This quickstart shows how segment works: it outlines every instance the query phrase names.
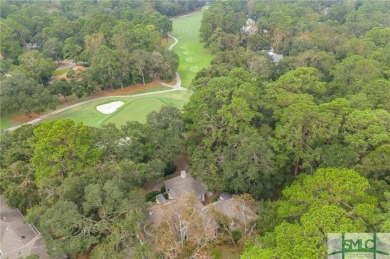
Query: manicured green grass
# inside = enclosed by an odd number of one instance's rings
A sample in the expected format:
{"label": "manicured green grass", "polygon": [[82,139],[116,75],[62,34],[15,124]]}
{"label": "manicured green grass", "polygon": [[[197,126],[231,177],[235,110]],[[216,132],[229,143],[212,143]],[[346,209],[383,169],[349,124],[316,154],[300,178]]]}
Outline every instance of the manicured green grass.
{"label": "manicured green grass", "polygon": [[204,68],[209,66],[212,59],[212,55],[208,50],[204,48],[202,43],[200,43],[199,30],[203,14],[203,12],[199,12],[186,16],[172,19],[173,27],[173,35],[179,40],[178,44],[173,47],[173,50],[180,56],[180,63],[178,71],[182,79],[182,87],[189,87],[197,72]]}
{"label": "manicured green grass", "polygon": [[148,93],[161,91],[165,90],[169,90],[173,88],[170,87],[162,86],[155,86],[157,87],[150,88],[148,89],[135,92],[133,93],[135,94],[139,94]]}
{"label": "manicured green grass", "polygon": [[0,129],[4,129],[10,127],[11,127],[12,123],[11,122],[10,116],[1,116],[0,119]]}
{"label": "manicured green grass", "polygon": [[173,104],[173,106],[180,107],[181,101],[168,98],[156,97],[144,97],[146,98],[130,101],[126,105],[122,106],[120,110],[115,114],[105,120],[104,123],[113,123],[117,125],[125,124],[126,121],[133,121],[146,122],[146,118],[149,113],[153,111],[159,111],[163,105],[169,105]]}
{"label": "manicured green grass", "polygon": [[70,70],[68,69],[65,69],[61,70],[55,70],[52,75],[55,76],[61,75],[66,73]]}
{"label": "manicured green grass", "polygon": [[234,250],[235,249],[231,248],[221,246],[213,250],[212,251],[212,255],[214,259],[239,259],[240,257],[239,252]]}
{"label": "manicured green grass", "polygon": [[[107,123],[113,123],[117,125],[122,125],[126,123],[126,121],[134,121],[145,122],[147,114],[153,111],[159,111],[162,106],[167,105],[174,106],[180,108],[182,108],[187,101],[190,95],[188,91],[176,91],[172,92],[135,97],[117,98],[113,97],[107,99],[99,100],[78,106],[47,118],[53,120],[70,118],[77,122],[82,122],[87,125],[98,127]],[[96,107],[103,104],[114,101],[121,101],[125,103],[112,114],[103,114],[96,110]]]}

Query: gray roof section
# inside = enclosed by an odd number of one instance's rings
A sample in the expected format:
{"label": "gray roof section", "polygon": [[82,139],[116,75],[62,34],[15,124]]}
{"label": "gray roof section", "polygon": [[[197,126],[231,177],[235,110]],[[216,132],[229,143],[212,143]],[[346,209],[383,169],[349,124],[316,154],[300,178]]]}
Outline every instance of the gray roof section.
{"label": "gray roof section", "polygon": [[276,64],[277,63],[281,60],[282,60],[284,56],[282,55],[284,54],[276,54],[272,55],[273,60]]}
{"label": "gray roof section", "polygon": [[164,183],[165,187],[170,190],[174,190],[178,196],[181,196],[187,193],[194,192],[198,196],[199,196],[207,192],[207,188],[204,185],[190,177],[188,173],[187,174],[186,178],[183,178],[180,176],[167,180]]}
{"label": "gray roof section", "polygon": [[175,198],[177,196],[176,192],[172,189],[170,189],[167,191],[169,195],[173,198]]}
{"label": "gray roof section", "polygon": [[167,202],[166,198],[162,195],[164,194],[159,194],[156,196],[156,200],[162,204],[166,204]]}
{"label": "gray roof section", "polygon": [[226,200],[233,198],[232,197],[232,195],[226,192],[225,192],[221,194],[220,197],[221,199]]}
{"label": "gray roof section", "polygon": [[10,208],[6,204],[2,195],[0,195],[0,249],[3,254],[3,258],[10,258],[8,259],[18,258],[22,256],[25,257],[34,254],[38,254],[41,259],[49,258],[48,257],[42,236],[31,227],[31,225],[23,223],[23,216],[19,210]]}

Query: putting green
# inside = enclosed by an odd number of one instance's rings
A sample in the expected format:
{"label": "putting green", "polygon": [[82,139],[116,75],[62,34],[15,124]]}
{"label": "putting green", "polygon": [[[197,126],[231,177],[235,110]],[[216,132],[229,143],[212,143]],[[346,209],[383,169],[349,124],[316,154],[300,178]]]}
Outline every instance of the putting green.
{"label": "putting green", "polygon": [[[133,121],[146,122],[147,115],[151,112],[160,110],[163,105],[169,105],[169,98],[149,97],[151,98],[146,98],[138,100],[131,101],[113,116],[106,119],[103,123],[113,123],[117,125],[126,124],[123,122],[129,121]],[[178,105],[173,105],[181,108],[179,104],[174,101],[173,102]]]}
{"label": "putting green", "polygon": [[[163,105],[175,106],[180,109],[185,105],[191,93],[188,91],[173,91],[173,92],[123,98],[115,98],[115,97],[102,100],[98,100],[78,106],[52,116],[48,119],[54,120],[70,118],[77,122],[82,122],[87,125],[98,127],[108,123],[113,123],[117,125],[123,125],[128,121],[134,121],[145,122],[148,114],[153,111],[159,111]],[[96,109],[97,106],[106,104],[117,101],[125,103],[112,114],[103,114]]]}

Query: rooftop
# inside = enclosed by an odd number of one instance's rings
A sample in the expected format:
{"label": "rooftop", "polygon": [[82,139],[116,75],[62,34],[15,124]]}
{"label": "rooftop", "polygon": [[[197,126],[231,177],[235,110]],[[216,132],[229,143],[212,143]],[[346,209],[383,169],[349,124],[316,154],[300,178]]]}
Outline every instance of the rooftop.
{"label": "rooftop", "polygon": [[220,199],[224,200],[228,200],[232,198],[232,195],[226,192],[225,192],[220,195]]}
{"label": "rooftop", "polygon": [[187,174],[186,175],[185,179],[180,176],[170,179],[165,181],[164,184],[167,190],[167,191],[174,190],[175,193],[179,196],[181,196],[187,193],[191,192],[195,192],[195,193],[198,197],[207,192],[207,188],[204,185],[197,181]]}
{"label": "rooftop", "polygon": [[0,249],[4,258],[8,258],[10,259],[23,257],[34,254],[38,254],[40,259],[44,259],[48,257],[43,239],[39,232],[33,228],[30,224],[23,224],[23,216],[18,209],[13,209],[7,206],[2,195],[0,195]]}
{"label": "rooftop", "polygon": [[156,196],[156,200],[161,204],[166,204],[167,203],[167,199],[162,195],[164,194],[159,194]]}
{"label": "rooftop", "polygon": [[215,208],[216,210],[217,211],[231,219],[235,219],[242,224],[255,220],[257,216],[250,207],[240,202],[236,197],[232,197],[231,199],[225,200],[219,200],[213,203],[206,206],[201,210],[205,212],[206,213],[208,213],[211,208]]}

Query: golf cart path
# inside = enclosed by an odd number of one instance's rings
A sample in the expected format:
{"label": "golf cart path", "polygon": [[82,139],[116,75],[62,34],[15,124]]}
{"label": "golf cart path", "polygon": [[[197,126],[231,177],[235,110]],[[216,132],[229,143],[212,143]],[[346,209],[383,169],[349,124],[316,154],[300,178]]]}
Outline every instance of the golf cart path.
{"label": "golf cart path", "polygon": [[[160,82],[160,84],[164,86],[171,87],[175,90],[187,90],[187,89],[182,87],[181,84],[181,79],[180,75],[176,72],[176,84],[174,85],[170,85],[163,82]],[[170,51],[172,51],[172,48],[178,43],[178,39],[173,36],[170,34],[167,35],[172,38],[174,41],[175,42],[171,44],[168,49]]]}
{"label": "golf cart path", "polygon": [[[170,87],[173,89],[168,90],[164,90],[153,92],[140,94],[128,95],[121,95],[101,97],[81,102],[72,105],[53,111],[41,116],[38,118],[22,124],[20,124],[16,126],[4,129],[5,130],[14,130],[24,125],[37,123],[51,116],[84,104],[96,101],[101,100],[112,98],[130,98],[150,95],[170,92],[177,91],[186,91],[187,89],[181,86],[181,79],[180,75],[176,72],[176,81],[175,85],[170,85],[162,82],[158,82],[164,86]],[[178,39],[169,34],[167,35],[173,39],[174,39],[174,43],[173,43],[169,46],[168,50],[171,51],[174,46],[178,43]]]}

